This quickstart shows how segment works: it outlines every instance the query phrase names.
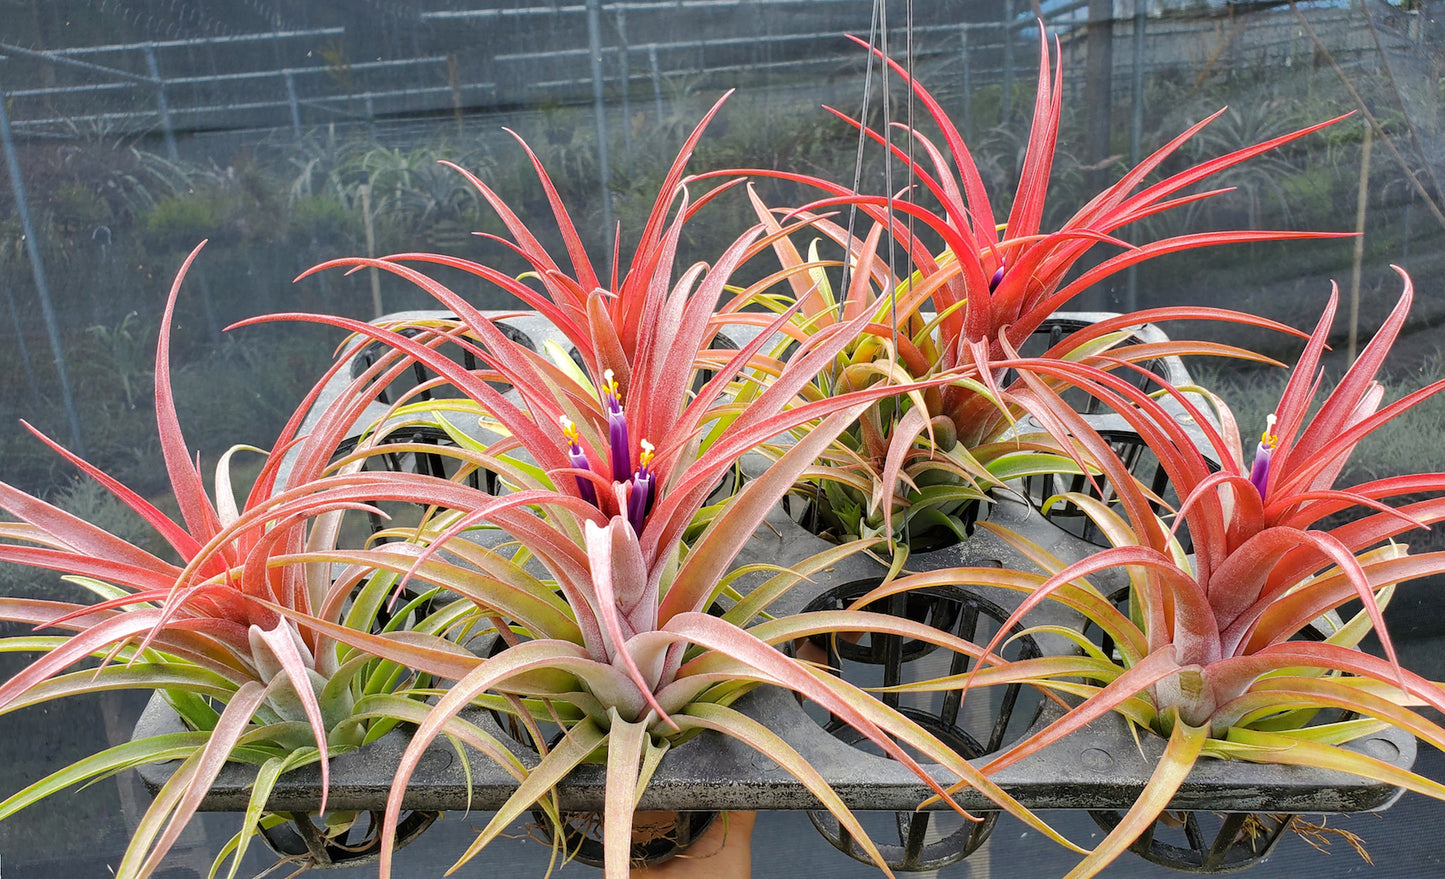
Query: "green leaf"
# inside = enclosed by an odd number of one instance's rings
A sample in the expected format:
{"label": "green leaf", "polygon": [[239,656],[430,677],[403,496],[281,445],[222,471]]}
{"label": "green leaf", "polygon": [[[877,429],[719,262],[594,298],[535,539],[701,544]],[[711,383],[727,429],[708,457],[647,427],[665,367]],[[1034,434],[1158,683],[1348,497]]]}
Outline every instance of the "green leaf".
{"label": "green leaf", "polygon": [[857,552],[879,544],[882,540],[874,538],[833,546],[794,565],[789,569],[758,585],[724,615],[723,619],[740,626],[744,626],[800,581],[810,579],[813,575],[827,570]]}
{"label": "green leaf", "polygon": [[675,716],[684,729],[691,727],[714,730],[742,742],[775,762],[808,789],[839,822],[842,827],[885,874],[892,875],[881,854],[866,832],[840,798],[816,769],[788,743],[759,722],[735,710],[716,704],[694,703]]}
{"label": "green leaf", "polygon": [[603,816],[604,836],[604,874],[607,879],[628,879],[629,873],[633,818],[639,800],[651,775],[650,768],[646,778],[639,777],[642,768],[643,752],[652,750],[646,722],[626,722],[611,708],[607,741],[605,800]]}
{"label": "green leaf", "polygon": [[303,751],[268,760],[262,764],[253,783],[253,791],[243,818],[242,828],[238,833],[235,849],[227,879],[235,879],[250,840],[259,829],[265,809],[265,805],[279,777],[294,766],[314,761],[316,754]]}
{"label": "green leaf", "polygon": [[35,782],[0,802],[0,821],[50,795],[68,787],[141,765],[186,759],[203,747],[209,738],[208,732],[186,732],[160,735],[134,740],[110,748],[76,762]]}
{"label": "green leaf", "polygon": [[224,700],[237,689],[233,683],[210,671],[183,662],[137,662],[122,665],[112,664],[100,669],[88,669],[54,677],[28,688],[24,694],[0,709],[0,715],[24,707],[75,695],[123,689],[186,691],[200,697],[212,697]]}
{"label": "green leaf", "polygon": [[608,734],[589,718],[568,729],[566,735],[531,771],[451,869],[455,870],[473,857],[521,814],[543,798],[576,767],[594,755],[608,739]]}
{"label": "green leaf", "polygon": [[[208,874],[208,879],[216,879],[227,858],[240,845],[243,838],[249,835],[249,830],[243,830],[232,836],[219,850]],[[257,825],[258,829],[271,829],[288,821],[284,816],[272,813],[268,813],[261,818]]]}
{"label": "green leaf", "polygon": [[1445,785],[1379,759],[1331,745],[1308,741],[1280,734],[1233,728],[1226,737],[1227,743],[1242,745],[1250,749],[1246,758],[1253,762],[1303,766],[1340,771],[1356,776],[1405,788],[1438,800],[1445,800]]}

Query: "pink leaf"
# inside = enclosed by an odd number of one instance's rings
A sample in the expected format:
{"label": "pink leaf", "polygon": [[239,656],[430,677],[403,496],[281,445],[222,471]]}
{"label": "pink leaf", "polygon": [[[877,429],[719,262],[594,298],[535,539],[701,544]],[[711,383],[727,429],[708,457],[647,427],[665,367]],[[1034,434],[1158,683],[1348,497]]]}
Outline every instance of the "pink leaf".
{"label": "pink leaf", "polygon": [[278,621],[274,629],[264,630],[254,625],[250,631],[269,647],[280,664],[286,679],[294,690],[302,705],[313,732],[320,755],[321,789],[319,812],[325,813],[329,787],[328,731],[323,720],[317,694],[313,687],[311,678],[314,661],[308,662],[298,649],[299,637],[290,622],[284,619]]}

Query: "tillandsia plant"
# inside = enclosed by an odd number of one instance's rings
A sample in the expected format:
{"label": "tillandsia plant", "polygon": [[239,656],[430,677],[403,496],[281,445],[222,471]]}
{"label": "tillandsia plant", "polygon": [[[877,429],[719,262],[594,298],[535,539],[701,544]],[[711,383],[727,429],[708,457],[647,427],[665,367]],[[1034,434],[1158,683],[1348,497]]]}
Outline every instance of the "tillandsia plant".
{"label": "tillandsia plant", "polygon": [[[672,746],[710,728],[765,752],[801,780],[883,866],[883,859],[841,800],[803,758],[757,721],[729,706],[761,683],[785,686],[836,714],[946,797],[919,764],[934,761],[1055,840],[1055,833],[917,724],[855,687],[773,647],[839,628],[897,634],[976,654],[976,646],[920,624],[879,614],[838,612],[766,619],[766,609],[786,590],[862,546],[834,547],[789,569],[731,566],[766,516],[821,451],[872,402],[899,389],[886,385],[812,401],[799,395],[864,326],[865,317],[820,329],[780,368],[756,366],[758,353],[791,315],[770,316],[759,334],[735,351],[710,350],[715,311],[741,261],[768,247],[763,228],[747,231],[713,263],[675,272],[670,264],[676,241],[693,213],[681,174],[669,176],[622,287],[573,296],[597,278],[567,279],[519,220],[507,220],[542,292],[487,267],[468,263],[467,270],[513,291],[554,319],[572,321],[568,337],[596,342],[580,366],[562,351],[537,352],[513,339],[454,292],[401,263],[415,259],[451,263],[437,256],[341,261],[329,265],[374,266],[415,281],[457,317],[452,329],[369,325],[339,318],[316,318],[390,347],[380,363],[419,363],[436,376],[379,418],[366,441],[338,465],[349,467],[378,452],[392,425],[428,420],[451,432],[455,444],[445,448],[386,443],[385,449],[451,455],[456,477],[374,471],[350,472],[336,482],[370,497],[408,500],[432,508],[417,528],[392,530],[390,543],[304,556],[373,570],[388,583],[417,579],[475,603],[475,626],[456,630],[459,640],[489,626],[504,647],[488,658],[454,658],[453,683],[419,722],[396,775],[383,827],[384,843],[394,833],[408,781],[429,744],[441,733],[481,742],[487,736],[460,713],[478,704],[516,718],[541,758],[463,857],[470,858],[533,804],[553,802],[554,789],[582,762],[604,762],[607,768],[603,830],[607,876],[627,875],[633,811],[662,755]],[[708,500],[719,480],[745,456],[788,429],[810,427],[774,465],[722,501]],[[293,612],[301,623],[408,665],[409,652],[393,643]],[[437,351],[443,340],[461,345],[482,365],[471,371]],[[496,494],[462,484],[463,476],[482,468],[498,476]],[[448,384],[460,394],[421,400],[422,390]],[[505,541],[471,539],[480,528],[498,529]],[[745,299],[781,280],[771,277],[742,292]],[[462,423],[463,415],[480,420],[482,440]],[[751,576],[762,581],[743,598],[737,588]],[[555,742],[541,728],[550,722],[564,731]],[[390,847],[383,845],[382,872],[391,869]]]}
{"label": "tillandsia plant", "polygon": [[[1041,29],[1038,86],[1031,130],[1018,184],[1005,222],[998,222],[983,179],[959,131],[934,97],[899,64],[887,62],[930,115],[948,153],[917,128],[903,128],[906,144],[833,110],[905,166],[910,178],[902,195],[861,195],[838,183],[795,173],[759,171],[820,189],[829,195],[803,210],[777,213],[812,221],[805,227],[842,250],[842,282],[829,280],[816,239],[807,251],[815,269],[790,276],[793,296],[774,305],[798,308],[798,334],[863,314],[872,315],[870,326],[819,381],[820,394],[879,383],[949,374],[957,381],[935,391],[884,400],[850,429],[828,463],[817,502],[826,527],[840,535],[909,533],[920,542],[964,534],[979,500],[1019,475],[1077,470],[1081,465],[1045,413],[1037,413],[1043,429],[1025,433],[1018,427],[1027,409],[1014,392],[1025,385],[1000,364],[1009,349],[1022,350],[1047,319],[1096,283],[1144,260],[1189,249],[1243,242],[1322,237],[1329,233],[1248,230],[1203,232],[1132,245],[1114,235],[1125,226],[1226,191],[1188,192],[1213,175],[1316,131],[1336,119],[1268,140],[1153,180],[1175,153],[1220,114],[1202,120],[1153,153],[1051,232],[1042,228],[1062,109],[1062,65],[1053,63]],[[1185,343],[1141,344],[1126,328],[1164,319],[1218,319],[1262,323],[1256,318],[1207,307],[1146,310],[1056,336],[1038,356],[1046,360],[1093,358],[1108,350],[1110,361],[1140,363],[1191,350]],[[838,207],[857,210],[874,224],[865,236],[819,213]],[[785,268],[804,264],[791,240],[778,234],[774,249]],[[1098,245],[1121,251],[1079,272],[1078,261]],[[757,213],[776,235],[780,231],[767,208],[755,200]]]}
{"label": "tillandsia plant", "polygon": [[[1182,500],[1171,523],[1155,514],[1151,495],[1130,478],[1102,438],[1058,400],[1057,407],[1076,438],[1095,454],[1117,495],[1111,504],[1085,492],[1058,497],[1085,510],[1113,545],[1069,566],[1020,535],[994,530],[1039,565],[1045,574],[957,568],[945,576],[1028,591],[1016,617],[1043,601],[1060,600],[1077,609],[1106,636],[1106,645],[1081,639],[1081,656],[1046,658],[979,670],[964,686],[1028,679],[1084,697],[1071,712],[985,765],[995,772],[1111,711],[1169,739],[1152,779],[1117,826],[1069,877],[1093,876],[1132,843],[1159,816],[1197,761],[1205,757],[1334,769],[1445,799],[1445,785],[1340,746],[1389,725],[1445,749],[1445,729],[1412,708],[1445,709],[1445,689],[1399,666],[1381,610],[1400,583],[1445,571],[1445,553],[1411,554],[1396,538],[1445,518],[1445,498],[1436,496],[1391,507],[1390,498],[1445,492],[1445,473],[1406,474],[1339,489],[1333,484],[1360,440],[1444,388],[1440,381],[1385,406],[1375,376],[1403,325],[1414,294],[1404,271],[1405,292],[1382,328],[1316,410],[1322,353],[1336,310],[1333,295],[1251,457],[1246,456],[1228,406],[1213,397],[1208,413],[1189,399],[1205,389],[1161,386],[1158,392],[1179,403],[1208,437],[1204,452],[1156,399],[1116,374],[1060,363],[1053,373],[1088,391],[1123,415],[1156,455]],[[1118,607],[1089,580],[1110,567],[1129,571],[1128,601]],[[901,579],[865,599],[930,584],[925,578]],[[1355,649],[1372,628],[1382,644],[1383,658]],[[1354,603],[1360,608],[1348,621],[1329,615]],[[1187,558],[1178,537],[1187,530],[1195,552]]]}
{"label": "tillandsia plant", "polygon": [[[0,819],[60,789],[143,764],[181,761],[140,822],[116,875],[143,878],[155,872],[228,760],[256,766],[253,794],[240,834],[217,856],[217,870],[230,853],[233,876],[255,832],[294,817],[265,811],[265,803],[278,776],[293,768],[319,762],[322,784],[317,812],[325,816],[321,836],[346,840],[354,822],[363,833],[369,818],[327,809],[328,757],[360,746],[395,726],[396,719],[368,707],[381,693],[406,702],[409,689],[428,686],[433,679],[365,654],[305,622],[311,616],[337,626],[376,630],[382,640],[395,637],[379,615],[386,593],[384,586],[362,587],[361,570],[334,576],[330,564],[304,558],[336,544],[342,512],[366,506],[369,499],[316,493],[315,479],[326,470],[338,442],[380,386],[396,374],[373,368],[333,402],[305,438],[296,433],[330,373],[299,406],[239,507],[231,474],[232,455],[260,449],[239,446],[222,456],[215,473],[215,500],[207,496],[198,464],[191,461],[171,392],[169,358],[172,318],[183,275],[201,248],[197,247],[174,282],[161,323],[155,370],[155,398],[160,448],[182,519],[177,523],[131,490],[56,443],[40,438],[139,515],[163,538],[180,562],[169,561],[1,482],[0,507],[17,520],[0,524],[0,561],[55,570],[99,596],[94,604],[0,597],[0,619],[32,625],[48,633],[0,640],[0,650],[42,654],[0,687],[0,713],[69,696],[126,687],[161,692],[188,729],[118,744],[55,773],[0,802]],[[461,606],[414,615],[409,641],[449,646],[438,635]]]}

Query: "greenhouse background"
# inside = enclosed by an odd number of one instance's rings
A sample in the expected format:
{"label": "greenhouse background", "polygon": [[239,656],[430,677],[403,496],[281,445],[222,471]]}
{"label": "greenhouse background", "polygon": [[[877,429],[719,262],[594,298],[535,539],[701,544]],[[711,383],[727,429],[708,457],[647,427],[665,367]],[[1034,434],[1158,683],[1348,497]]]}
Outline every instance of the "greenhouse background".
{"label": "greenhouse background", "polygon": [[[524,271],[514,255],[482,236],[504,228],[448,160],[478,174],[533,220],[549,210],[514,131],[547,167],[597,259],[630,248],[669,160],[700,117],[727,91],[736,89],[701,143],[691,169],[792,168],[877,189],[884,181],[878,161],[857,163],[858,137],[823,105],[878,122],[906,122],[911,105],[846,34],[883,46],[939,97],[967,138],[996,199],[1008,199],[1028,137],[1042,25],[1064,64],[1064,123],[1048,215],[1060,221],[1148,153],[1211,112],[1227,108],[1185,151],[1195,161],[1345,113],[1349,118],[1220,177],[1233,191],[1157,218],[1140,236],[1240,227],[1360,232],[1355,238],[1254,244],[1152,261],[1086,296],[1081,306],[1107,310],[1196,302],[1248,309],[1308,329],[1337,281],[1344,315],[1332,343],[1340,358],[1368,338],[1397,297],[1396,263],[1415,277],[1418,303],[1388,371],[1392,397],[1445,375],[1445,114],[1445,3],[1426,2],[1185,2],[969,0],[533,0],[488,4],[446,0],[234,0],[0,0],[0,141],[7,169],[0,190],[0,478],[140,541],[147,531],[21,427],[22,418],[155,500],[164,489],[150,388],[160,308],[182,258],[200,239],[209,239],[182,296],[173,353],[175,387],[186,437],[208,463],[238,441],[268,446],[295,403],[329,361],[339,336],[295,323],[225,331],[235,321],[273,311],[335,312],[366,319],[424,305],[421,293],[376,272],[292,279],[319,260],[346,255],[437,250]],[[0,877],[108,876],[147,800],[129,773],[0,821]],[[1445,870],[1440,809],[1409,796],[1386,817],[1330,818],[1328,826],[1359,834],[1376,866],[1366,865],[1342,836],[1322,855],[1301,838],[1286,840],[1257,875],[1417,877]],[[145,696],[111,695],[8,715],[0,721],[0,797],[95,747],[127,738]],[[829,849],[798,812],[758,825],[754,875],[783,876],[809,867],[843,877],[876,874]],[[1388,615],[1414,669],[1445,679],[1445,583],[1424,580],[1401,592]],[[1432,400],[1399,429],[1365,444],[1354,465],[1371,477],[1412,466],[1445,469],[1445,403]],[[985,849],[944,876],[1063,875],[1070,856],[1004,822]],[[450,814],[403,860],[403,877],[439,875],[463,849],[479,817]],[[1241,425],[1260,423],[1284,375],[1203,362],[1192,367],[1238,392]],[[213,815],[187,836],[161,877],[204,876],[236,816]],[[712,260],[752,214],[742,199],[715,203],[717,239],[697,233],[683,244],[691,258]],[[548,852],[521,826],[485,869],[541,876]],[[0,595],[53,596],[75,588],[26,569],[0,568]],[[1136,859],[1117,862],[1106,876],[1172,875]],[[516,304],[457,277],[485,308]],[[1445,758],[1422,748],[1421,770],[1445,781]],[[1250,343],[1286,359],[1292,342],[1262,335]],[[1079,815],[1065,830],[1087,840],[1093,825]],[[779,200],[798,195],[762,179],[757,186]],[[256,851],[246,867],[258,874],[272,862]],[[1179,325],[1169,333],[1207,335],[1210,327]],[[1440,530],[1415,545],[1445,550]],[[23,659],[0,655],[6,677]]]}

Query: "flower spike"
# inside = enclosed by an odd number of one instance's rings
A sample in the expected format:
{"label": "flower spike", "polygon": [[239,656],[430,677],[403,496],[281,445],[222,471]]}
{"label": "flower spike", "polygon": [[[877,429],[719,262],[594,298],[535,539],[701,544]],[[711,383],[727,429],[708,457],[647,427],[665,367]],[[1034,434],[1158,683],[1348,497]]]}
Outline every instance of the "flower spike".
{"label": "flower spike", "polygon": [[[572,466],[580,470],[591,470],[590,463],[581,447],[576,426],[571,419],[564,415],[559,417],[563,432],[569,444],[567,453]],[[597,498],[595,488],[585,477],[579,476],[577,480],[579,494],[582,499],[593,505],[597,505]]]}
{"label": "flower spike", "polygon": [[650,468],[654,455],[654,446],[645,439],[641,441],[640,466],[632,478],[627,511],[628,520],[635,532],[641,534],[647,514],[651,508],[654,497],[654,478]]}
{"label": "flower spike", "polygon": [[1006,266],[1005,262],[1001,260],[999,266],[991,278],[989,285],[989,293],[995,292],[1005,276]]}
{"label": "flower spike", "polygon": [[1272,413],[1267,416],[1266,426],[1262,434],[1260,442],[1257,447],[1250,474],[1250,480],[1263,500],[1267,491],[1270,462],[1279,440],[1278,436],[1274,432],[1274,427],[1278,417]]}
{"label": "flower spike", "polygon": [[613,480],[619,483],[625,483],[630,478],[630,446],[626,419],[622,406],[621,394],[616,381],[613,370],[607,368],[604,372],[604,402],[607,416]]}

